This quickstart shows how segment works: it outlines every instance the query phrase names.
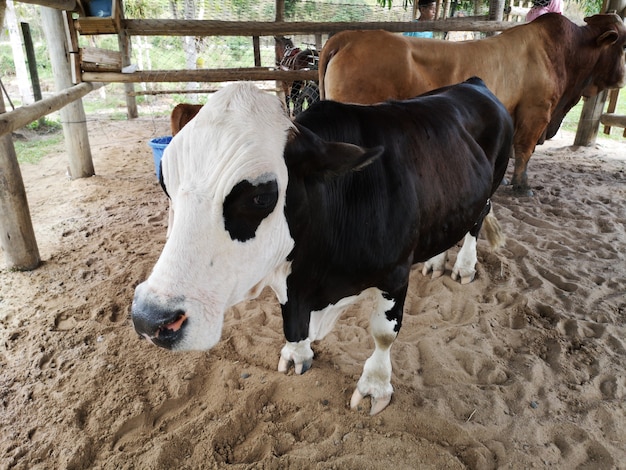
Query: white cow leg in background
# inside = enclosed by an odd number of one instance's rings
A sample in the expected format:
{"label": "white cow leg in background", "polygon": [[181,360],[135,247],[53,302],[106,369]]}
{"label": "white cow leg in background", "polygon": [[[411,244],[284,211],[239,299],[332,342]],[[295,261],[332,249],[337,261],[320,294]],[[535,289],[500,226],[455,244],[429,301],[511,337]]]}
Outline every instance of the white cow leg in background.
{"label": "white cow leg in background", "polygon": [[390,348],[397,335],[395,328],[398,320],[391,320],[387,319],[386,313],[392,309],[395,304],[393,300],[385,299],[382,292],[377,289],[377,299],[373,313],[370,320],[371,333],[375,341],[375,349],[373,353],[365,362],[362,375],[352,396],[350,406],[355,409],[366,395],[371,397],[371,415],[377,414],[389,404],[393,393],[393,388],[391,384],[391,376],[392,368],[390,356]]}
{"label": "white cow leg in background", "polygon": [[[460,279],[461,284],[467,284],[473,281],[476,272],[475,267],[477,263],[477,238],[468,232],[465,236],[463,244],[457,256],[456,261],[451,274],[452,279],[456,280]],[[422,273],[425,277],[432,270],[432,278],[434,279],[444,274],[445,270],[445,266],[448,258],[446,250],[426,261],[423,266]]]}
{"label": "white cow leg in background", "polygon": [[460,278],[462,284],[467,284],[473,281],[476,272],[475,267],[477,263],[477,238],[469,233],[468,232],[465,236],[463,245],[458,254],[456,260],[451,276],[454,281]]}
{"label": "white cow leg in background", "polygon": [[447,250],[431,258],[425,262],[421,273],[425,276],[432,270],[432,278],[434,279],[439,277],[443,275],[445,271],[445,265],[447,261]]}

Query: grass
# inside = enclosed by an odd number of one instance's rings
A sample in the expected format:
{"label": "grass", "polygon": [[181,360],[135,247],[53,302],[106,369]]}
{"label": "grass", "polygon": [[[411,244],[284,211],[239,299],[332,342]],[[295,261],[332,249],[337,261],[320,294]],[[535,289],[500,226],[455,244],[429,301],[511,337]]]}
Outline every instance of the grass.
{"label": "grass", "polygon": [[15,140],[14,146],[19,164],[27,163],[32,164],[37,164],[44,157],[52,152],[58,152],[63,141],[62,127],[60,123],[45,118],[40,121],[35,121],[24,128],[24,132],[29,136],[24,140]]}
{"label": "grass", "polygon": [[28,163],[32,164],[36,164],[45,156],[57,150],[61,150],[60,145],[63,141],[63,134],[59,132],[54,135],[35,141],[16,141],[14,144],[15,150],[20,164]]}

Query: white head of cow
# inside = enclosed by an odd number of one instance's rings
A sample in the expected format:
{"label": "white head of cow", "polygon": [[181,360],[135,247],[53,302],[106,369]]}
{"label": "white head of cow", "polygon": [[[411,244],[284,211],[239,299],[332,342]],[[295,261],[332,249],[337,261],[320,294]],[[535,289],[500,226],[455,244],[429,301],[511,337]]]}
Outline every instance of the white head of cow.
{"label": "white head of cow", "polygon": [[138,332],[160,346],[182,350],[210,348],[220,340],[224,311],[233,304],[256,296],[265,285],[272,286],[281,301],[286,297],[284,281],[288,266],[286,257],[294,246],[284,214],[285,194],[288,177],[283,155],[287,139],[293,125],[285,113],[278,98],[261,91],[251,84],[239,83],[228,87],[213,95],[199,113],[170,143],[161,162],[164,186],[170,198],[173,211],[165,247],[149,278],[137,287],[132,309],[133,322]]}

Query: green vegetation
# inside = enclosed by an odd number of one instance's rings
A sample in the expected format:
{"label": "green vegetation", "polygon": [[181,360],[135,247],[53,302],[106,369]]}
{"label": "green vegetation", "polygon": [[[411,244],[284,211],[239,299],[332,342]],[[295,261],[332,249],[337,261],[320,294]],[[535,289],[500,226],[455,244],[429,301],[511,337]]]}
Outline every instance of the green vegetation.
{"label": "green vegetation", "polygon": [[62,125],[58,122],[49,120],[44,118],[44,119],[32,123],[24,128],[36,137],[25,140],[16,140],[14,143],[15,150],[20,164],[28,163],[35,164],[48,154],[62,151],[63,134],[61,130]]}

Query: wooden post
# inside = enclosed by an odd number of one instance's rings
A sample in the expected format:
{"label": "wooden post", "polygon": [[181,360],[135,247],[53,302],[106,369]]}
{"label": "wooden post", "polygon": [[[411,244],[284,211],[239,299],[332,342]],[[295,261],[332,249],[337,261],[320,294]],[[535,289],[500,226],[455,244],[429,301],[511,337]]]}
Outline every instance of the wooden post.
{"label": "wooden post", "polygon": [[[491,0],[490,3],[489,14],[488,19],[491,21],[496,21],[498,22],[503,21],[504,13],[504,4],[505,4],[504,0]],[[497,33],[493,32],[488,32],[486,36],[493,36]]]}
{"label": "wooden post", "polygon": [[[60,110],[66,148],[69,158],[70,177],[75,178],[89,177],[95,174],[88,137],[85,112],[81,100],[76,100]],[[51,62],[57,91],[68,88],[72,85],[70,63],[67,51],[66,36],[61,11],[46,7],[41,7],[42,24],[48,44]]]}
{"label": "wooden post", "polygon": [[[284,20],[285,4],[284,0],[276,0],[275,6],[276,10],[275,19],[276,22],[283,22]],[[276,93],[283,103],[286,103],[286,97],[283,89],[282,82],[277,80],[275,84],[276,88]],[[278,61],[278,57],[275,57],[275,60]]]}
{"label": "wooden post", "polygon": [[[39,266],[41,261],[34,233],[24,186],[11,135],[9,132],[0,138],[0,246],[4,252],[7,265],[10,269],[23,270],[32,270]],[[2,94],[0,94],[0,116],[6,112]],[[4,8],[4,0],[0,0],[0,23],[3,18]]]}
{"label": "wooden post", "polygon": [[[134,87],[133,83],[124,83],[125,95],[127,110],[127,118],[130,119],[138,118],[138,110],[136,98],[134,91]],[[129,35],[123,30],[118,35],[118,42],[122,58],[122,68],[126,67],[131,65],[131,44]]]}
{"label": "wooden post", "polygon": [[[41,101],[42,95],[37,69],[36,59],[29,24],[22,21],[21,26],[27,58],[27,63],[30,75],[31,83],[33,90],[34,101]],[[45,122],[45,118],[42,116],[38,121],[40,126],[43,126]]]}
{"label": "wooden post", "polygon": [[260,41],[260,40],[259,36],[253,36],[253,45],[254,59],[254,63],[255,67],[260,67],[261,65]]}
{"label": "wooden post", "polygon": [[596,140],[599,128],[600,119],[606,99],[607,94],[607,90],[604,90],[597,95],[586,99],[583,106],[576,133],[574,143],[577,146],[587,146],[593,144]]}
{"label": "wooden post", "polygon": [[[132,53],[131,46],[131,40],[126,30],[120,28],[118,35],[118,44],[122,59],[122,68],[127,67],[131,65],[131,57]],[[138,118],[138,110],[135,92],[133,83],[124,83],[125,95],[127,110],[127,119],[133,119]],[[117,7],[118,15],[121,22],[124,19],[123,6],[119,0],[112,0],[117,3]]]}
{"label": "wooden post", "polygon": [[[613,89],[609,91],[609,103],[607,109],[607,113],[615,113],[616,108],[620,89]],[[610,135],[611,131],[611,125],[605,125],[604,130],[604,134]]]}

